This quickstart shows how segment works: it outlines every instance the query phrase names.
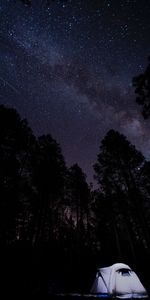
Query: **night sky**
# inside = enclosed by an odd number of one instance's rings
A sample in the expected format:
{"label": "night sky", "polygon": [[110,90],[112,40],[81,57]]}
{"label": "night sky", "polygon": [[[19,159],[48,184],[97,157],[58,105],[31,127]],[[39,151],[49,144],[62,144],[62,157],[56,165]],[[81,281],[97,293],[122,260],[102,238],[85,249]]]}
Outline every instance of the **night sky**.
{"label": "night sky", "polygon": [[46,0],[33,0],[31,8],[18,0],[0,0],[1,40],[0,54],[1,58],[0,79],[0,103],[16,108],[22,118],[27,118],[29,124],[36,135],[40,135],[50,133],[61,146],[66,162],[68,166],[76,162],[80,165],[88,176],[88,181],[93,181],[93,165],[96,161],[100,143],[108,130],[112,128],[126,135],[131,142],[136,145],[137,149],[141,150],[147,159],[150,159],[150,122],[143,119],[140,112],[140,107],[136,104],[134,90],[132,86],[132,78],[144,71],[147,64],[147,59],[150,54],[150,0],[70,0],[66,1],[52,0],[48,6]]}

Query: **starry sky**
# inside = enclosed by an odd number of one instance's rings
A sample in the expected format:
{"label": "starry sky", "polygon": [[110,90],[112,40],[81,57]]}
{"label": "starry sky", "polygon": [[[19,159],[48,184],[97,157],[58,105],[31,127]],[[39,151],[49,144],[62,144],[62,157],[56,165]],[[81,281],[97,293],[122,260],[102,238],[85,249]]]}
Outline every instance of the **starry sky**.
{"label": "starry sky", "polygon": [[27,118],[29,124],[37,136],[50,133],[61,146],[68,167],[76,162],[83,168],[89,182],[93,182],[93,164],[95,163],[101,141],[104,137],[108,130],[112,128],[122,133],[145,155],[146,159],[150,159],[150,122],[143,119],[140,112],[140,108],[135,102],[135,96],[132,84],[132,78],[144,71],[147,64],[147,59],[150,54],[150,0],[52,0],[48,2],[44,0],[32,0],[32,6],[24,5],[21,0],[0,0],[0,38],[1,42],[0,53],[1,60],[0,75],[0,103],[17,109],[22,118]]}

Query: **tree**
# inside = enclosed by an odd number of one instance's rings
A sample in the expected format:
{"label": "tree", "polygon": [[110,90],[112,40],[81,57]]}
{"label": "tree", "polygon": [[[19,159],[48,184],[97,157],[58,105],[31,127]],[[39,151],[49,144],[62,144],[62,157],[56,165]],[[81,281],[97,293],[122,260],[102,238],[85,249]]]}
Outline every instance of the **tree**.
{"label": "tree", "polygon": [[86,215],[88,210],[90,190],[88,185],[86,181],[86,176],[78,165],[79,164],[74,164],[74,165],[70,167],[68,171],[68,175],[69,191],[70,205],[75,212],[76,210],[76,221],[77,227],[79,224],[79,220],[83,220],[85,215],[85,213]]}
{"label": "tree", "polygon": [[135,89],[135,93],[137,94],[136,101],[138,104],[142,106],[142,114],[145,119],[149,118],[150,116],[150,59],[149,57],[149,62],[147,67],[145,71],[141,74],[134,78],[133,79],[133,86]]}
{"label": "tree", "polygon": [[141,193],[143,197],[144,200],[145,198],[144,204],[144,208],[147,221],[149,230],[150,228],[150,162],[146,160],[143,166],[140,171],[140,181],[141,189]]}
{"label": "tree", "polygon": [[[101,193],[103,197],[99,197],[99,201],[103,200],[103,204],[101,210],[105,211],[103,219],[104,223],[103,224],[106,234],[104,238],[108,237],[109,240],[111,236],[112,243],[118,252],[118,256],[122,255],[124,249],[131,252],[134,258],[135,246],[139,243],[145,250],[149,245],[149,234],[144,214],[143,205],[143,199],[139,185],[140,181],[140,171],[143,166],[145,161],[143,155],[131,144],[128,141],[122,134],[111,129],[103,139],[97,159],[97,163],[94,165],[95,175],[99,185],[99,196]],[[126,248],[130,245],[130,250]]]}
{"label": "tree", "polygon": [[48,241],[53,236],[54,232],[57,228],[56,227],[59,223],[58,219],[64,197],[64,192],[66,169],[65,162],[62,154],[61,149],[57,142],[49,135],[44,135],[38,138],[38,145],[33,161],[33,181],[38,193],[39,200],[38,201],[39,205],[37,213],[36,238],[38,240],[42,239]]}
{"label": "tree", "polygon": [[78,165],[79,164],[74,164],[74,165],[70,167],[68,171],[67,182],[66,200],[66,204],[69,207],[71,216],[75,222],[77,235],[78,245],[82,243],[82,241],[84,245],[85,240],[87,237],[89,232],[90,224],[89,215],[91,196],[91,191],[89,186],[86,181],[86,176]]}
{"label": "tree", "polygon": [[[31,149],[35,142],[35,138],[31,130],[28,125],[26,120],[22,120],[19,115],[15,109],[4,107],[6,106],[1,105],[0,108],[0,208],[0,223],[1,221],[0,231],[1,241],[6,242],[10,242],[15,239],[20,238],[20,231],[24,229],[27,223],[26,220],[28,214],[29,219],[30,217],[31,211],[26,214],[27,210],[25,209],[30,206],[30,202],[29,198],[32,197],[31,174],[31,166],[30,162],[31,154]],[[28,197],[28,190],[30,190],[30,197]]]}

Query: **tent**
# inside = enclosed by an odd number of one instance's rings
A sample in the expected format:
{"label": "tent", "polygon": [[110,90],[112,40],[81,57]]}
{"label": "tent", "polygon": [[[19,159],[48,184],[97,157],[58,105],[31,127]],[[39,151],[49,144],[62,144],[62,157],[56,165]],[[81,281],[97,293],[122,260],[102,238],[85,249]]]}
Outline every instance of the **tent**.
{"label": "tent", "polygon": [[147,298],[148,296],[146,290],[140,281],[138,277],[134,271],[127,265],[122,263],[116,263],[111,266],[103,268],[98,269],[97,271],[95,280],[91,289],[91,293],[100,295],[103,294],[110,296],[115,296],[115,297],[123,299],[128,298]]}

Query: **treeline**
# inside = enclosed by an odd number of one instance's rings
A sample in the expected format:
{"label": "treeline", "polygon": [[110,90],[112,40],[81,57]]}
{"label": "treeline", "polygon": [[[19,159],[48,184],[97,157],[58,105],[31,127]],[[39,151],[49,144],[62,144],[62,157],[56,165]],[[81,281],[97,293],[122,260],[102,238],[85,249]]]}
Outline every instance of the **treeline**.
{"label": "treeline", "polygon": [[88,222],[90,201],[91,201],[91,191],[86,181],[86,177],[81,168],[76,164],[67,169],[59,144],[49,135],[44,135],[37,138],[34,136],[32,131],[29,127],[26,120],[22,120],[16,110],[0,106],[0,193],[1,197],[0,206],[0,241],[1,245],[8,245],[16,241],[27,241],[34,245],[40,243],[48,243],[52,241],[58,241],[62,240],[64,244],[68,239],[69,230],[75,231],[79,238],[82,229],[87,232],[82,236],[82,240],[87,238],[87,233],[90,223]]}
{"label": "treeline", "polygon": [[[40,291],[77,290],[84,291],[89,289],[98,266],[105,266],[120,261],[128,263],[142,273],[145,269],[145,264],[150,267],[150,162],[146,161],[142,154],[121,134],[113,130],[109,131],[101,143],[97,160],[94,166],[95,176],[99,189],[93,190],[86,180],[86,176],[78,164],[67,167],[59,144],[48,134],[36,138],[26,120],[22,120],[17,110],[0,105],[0,233],[1,265],[3,265],[3,273],[6,284],[8,279],[8,273],[12,275],[11,280],[11,288],[16,287],[20,290]],[[18,276],[13,280],[14,269],[18,271]]]}

